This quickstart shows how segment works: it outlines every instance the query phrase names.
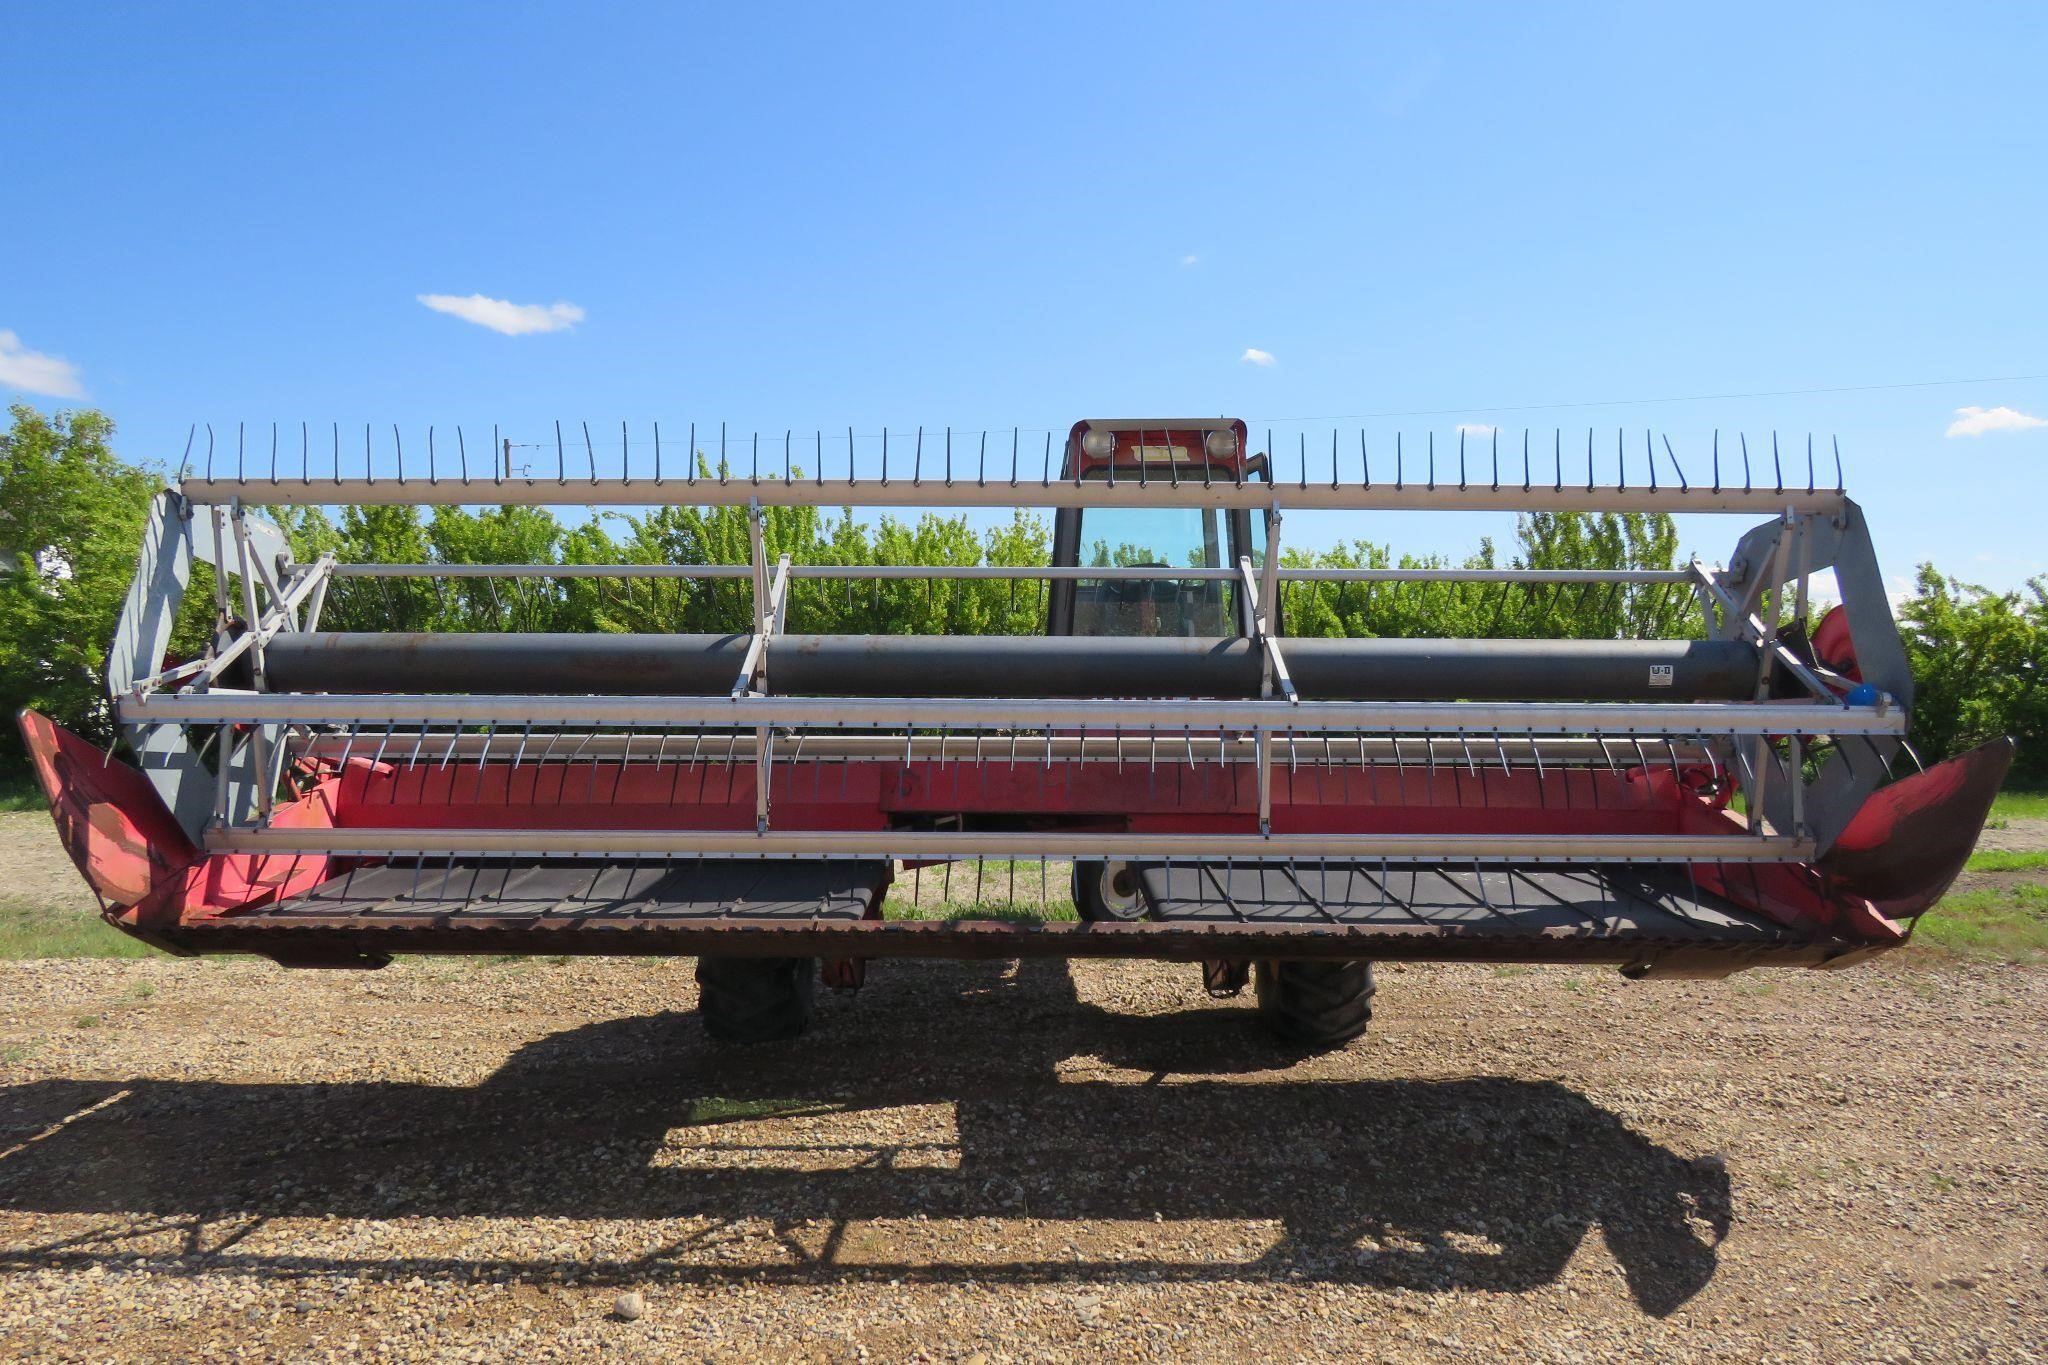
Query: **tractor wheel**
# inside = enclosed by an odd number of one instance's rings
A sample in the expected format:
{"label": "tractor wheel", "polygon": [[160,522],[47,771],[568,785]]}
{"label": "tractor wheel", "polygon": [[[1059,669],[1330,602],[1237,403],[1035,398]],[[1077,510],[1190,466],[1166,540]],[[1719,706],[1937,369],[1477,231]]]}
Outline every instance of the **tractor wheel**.
{"label": "tractor wheel", "polygon": [[1259,960],[1255,968],[1254,985],[1259,1015],[1269,1029],[1283,1040],[1316,1048],[1334,1048],[1364,1033],[1370,1021],[1375,984],[1369,960]]}
{"label": "tractor wheel", "polygon": [[699,1011],[709,1036],[722,1042],[751,1043],[791,1039],[803,1033],[811,1021],[817,960],[809,957],[699,957],[695,976],[699,987]]}
{"label": "tractor wheel", "polygon": [[1088,922],[1136,921],[1148,917],[1149,910],[1135,877],[1125,862],[1077,861],[1072,864],[1072,899],[1080,918]]}

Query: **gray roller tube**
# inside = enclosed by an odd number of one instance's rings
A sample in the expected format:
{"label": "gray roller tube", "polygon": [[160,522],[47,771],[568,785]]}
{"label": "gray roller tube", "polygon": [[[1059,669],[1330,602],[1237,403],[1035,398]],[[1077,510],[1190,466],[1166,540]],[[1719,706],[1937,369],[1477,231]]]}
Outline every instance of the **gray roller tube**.
{"label": "gray roller tube", "polygon": [[[796,696],[1244,698],[1260,695],[1261,655],[1243,638],[829,636],[774,637],[768,655],[769,691]],[[591,695],[713,695],[732,689],[748,646],[746,635],[304,633],[275,635],[264,648],[268,688],[293,692],[517,693]],[[1302,639],[1281,642],[1287,665],[1302,698],[1331,700],[1650,701],[1744,700],[1755,696],[1759,653],[1741,641]]]}

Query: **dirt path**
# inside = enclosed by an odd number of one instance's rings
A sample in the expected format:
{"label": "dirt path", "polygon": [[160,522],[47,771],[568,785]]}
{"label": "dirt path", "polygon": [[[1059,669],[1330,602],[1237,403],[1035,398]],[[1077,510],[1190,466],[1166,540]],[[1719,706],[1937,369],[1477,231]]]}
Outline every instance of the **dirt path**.
{"label": "dirt path", "polygon": [[98,904],[56,837],[49,815],[42,811],[0,812],[0,904],[17,905],[39,910],[76,910],[95,913]]}
{"label": "dirt path", "polygon": [[[935,1359],[1608,1357],[2018,1359],[2048,1338],[2048,973],[2006,967],[1760,973],[1721,983],[1627,983],[1606,972],[1388,969],[1368,1039],[1288,1068],[1251,1026],[1248,1004],[1207,1002],[1190,969],[1141,964],[878,964],[860,997],[827,999],[818,1030],[801,1042],[732,1052],[702,1039],[686,963],[408,963],[369,976],[154,960],[0,964],[0,1352],[49,1358],[274,1357],[381,1350],[396,1358]],[[645,1293],[641,1321],[608,1316],[622,1289]]]}
{"label": "dirt path", "polygon": [[1995,822],[1983,831],[1977,846],[1980,851],[2036,852],[2048,851],[2048,818],[2015,818]]}

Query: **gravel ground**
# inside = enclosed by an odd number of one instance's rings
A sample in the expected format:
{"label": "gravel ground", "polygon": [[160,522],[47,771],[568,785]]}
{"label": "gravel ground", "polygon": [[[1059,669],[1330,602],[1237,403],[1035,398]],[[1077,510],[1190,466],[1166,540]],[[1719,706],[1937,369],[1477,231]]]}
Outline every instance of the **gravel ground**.
{"label": "gravel ground", "polygon": [[[1885,962],[1843,973],[1766,971],[1719,983],[1628,983],[1601,971],[1387,968],[1373,1032],[1345,1050],[1290,1063],[1253,1029],[1248,1002],[1207,1002],[1192,968],[1142,964],[876,964],[860,996],[825,998],[815,1033],[795,1044],[721,1050],[700,1034],[687,962],[414,962],[372,974],[291,973],[258,963],[156,960],[0,963],[0,1353],[50,1359],[236,1358],[981,1360],[1454,1358],[2034,1359],[2048,1340],[2048,972]],[[615,1303],[634,1292],[644,1315],[621,1321]]]}

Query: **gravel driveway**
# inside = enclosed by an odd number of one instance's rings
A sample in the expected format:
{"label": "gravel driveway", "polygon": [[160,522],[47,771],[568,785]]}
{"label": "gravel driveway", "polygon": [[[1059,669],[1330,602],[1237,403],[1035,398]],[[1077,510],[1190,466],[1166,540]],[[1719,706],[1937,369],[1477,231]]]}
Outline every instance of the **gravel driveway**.
{"label": "gravel driveway", "polygon": [[[877,964],[859,997],[826,999],[815,1034],[795,1044],[720,1050],[701,1037],[687,962],[411,962],[374,974],[288,973],[264,964],[156,960],[0,963],[0,1352],[48,1358],[279,1357],[995,1360],[1519,1357],[2026,1358],[2048,1340],[2048,972],[1885,963],[1850,972],[1756,972],[1724,983],[1639,983],[1578,969],[1388,968],[1373,1033],[1345,1050],[1290,1064],[1252,1029],[1248,1003],[1206,1001],[1192,969],[1149,964]],[[636,1290],[645,1315],[620,1321],[614,1303]]]}

